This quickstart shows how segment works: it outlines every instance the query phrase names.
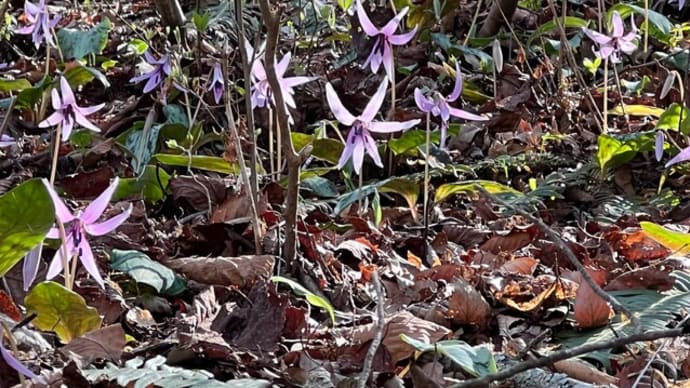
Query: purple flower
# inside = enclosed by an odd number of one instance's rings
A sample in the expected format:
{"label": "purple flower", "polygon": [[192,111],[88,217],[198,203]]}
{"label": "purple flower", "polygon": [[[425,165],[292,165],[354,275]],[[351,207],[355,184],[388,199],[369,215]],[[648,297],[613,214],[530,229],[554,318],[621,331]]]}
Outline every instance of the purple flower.
{"label": "purple flower", "polygon": [[26,377],[30,379],[34,379],[38,377],[37,375],[30,370],[18,360],[4,347],[2,343],[2,339],[4,335],[4,331],[0,326],[0,354],[6,363],[12,368]]}
{"label": "purple flower", "polygon": [[137,83],[147,80],[143,90],[144,93],[149,93],[171,74],[172,70],[169,57],[168,55],[164,55],[159,59],[155,59],[147,50],[144,54],[147,64],[151,66],[153,69],[149,71],[131,79],[130,82]]}
{"label": "purple flower", "polygon": [[223,77],[223,74],[220,63],[215,63],[213,67],[213,71],[212,80],[209,87],[209,90],[213,91],[214,97],[216,104],[219,104],[221,100],[224,91],[225,85]]}
{"label": "purple flower", "polygon": [[0,148],[8,147],[15,144],[15,139],[7,135],[3,134],[4,135],[0,136]]}
{"label": "purple flower", "polygon": [[347,126],[351,126],[344,149],[338,164],[338,168],[342,168],[351,157],[355,172],[359,175],[363,163],[364,153],[368,153],[378,167],[383,167],[375,142],[370,133],[389,133],[407,129],[416,125],[421,121],[418,119],[401,122],[373,122],[374,117],[381,107],[385,96],[388,80],[384,79],[380,86],[365,108],[361,115],[356,117],[345,108],[330,83],[326,83],[326,93],[329,106],[334,115],[339,122]]}
{"label": "purple flower", "polygon": [[405,7],[381,29],[378,28],[372,23],[362,5],[361,0],[357,0],[356,9],[360,25],[365,33],[369,36],[376,39],[371,53],[362,67],[369,65],[373,73],[377,73],[382,62],[388,77],[392,82],[394,78],[394,72],[393,45],[403,45],[409,42],[415,36],[417,29],[416,25],[413,30],[407,33],[395,35],[395,32],[409,8]]}
{"label": "purple flower", "polygon": [[663,131],[657,131],[655,141],[655,156],[658,163],[663,158],[664,148],[665,136]]}
{"label": "purple flower", "polygon": [[685,4],[685,0],[679,0],[679,10],[683,10],[681,9],[683,8]]}
{"label": "purple flower", "polygon": [[25,18],[28,23],[28,25],[17,30],[16,33],[23,34],[32,34],[32,40],[37,48],[40,46],[41,42],[45,40],[46,44],[53,46],[57,46],[56,45],[53,39],[52,29],[56,26],[61,17],[57,16],[51,19],[44,0],[40,0],[38,4],[36,4],[26,1],[24,6],[25,10]]}
{"label": "purple flower", "polygon": [[448,103],[456,101],[461,96],[463,83],[462,78],[462,74],[458,65],[456,62],[456,80],[453,91],[449,96],[445,97],[438,92],[433,92],[430,97],[424,95],[421,89],[416,88],[414,92],[415,101],[420,110],[426,113],[430,113],[434,116],[440,116],[442,121],[441,130],[441,142],[440,147],[445,148],[446,135],[450,116],[453,116],[469,120],[485,121],[487,118],[459,109],[450,106]]}
{"label": "purple flower", "polygon": [[674,157],[665,164],[665,168],[667,168],[673,165],[684,162],[690,160],[690,147],[687,147],[682,150]]}
{"label": "purple flower", "polygon": [[622,19],[618,12],[614,11],[612,17],[612,22],[613,28],[612,35],[608,36],[586,28],[583,28],[584,33],[592,40],[598,44],[600,49],[594,53],[602,59],[610,58],[613,63],[620,63],[620,52],[630,55],[636,48],[634,41],[638,36],[637,32],[637,28],[634,22],[634,18],[631,17],[632,28],[630,32],[624,35],[624,28]]}
{"label": "purple flower", "polygon": [[[255,55],[254,50],[250,43],[246,40],[245,44],[249,60],[253,58],[252,73],[252,87],[251,102],[253,108],[262,107],[266,107],[269,103],[275,107],[275,102],[263,63],[260,57]],[[291,58],[291,53],[288,52],[275,66],[275,70],[279,81],[284,101],[287,106],[292,108],[296,108],[296,104],[293,97],[294,93],[294,87],[314,80],[317,77],[306,77],[302,76],[294,77],[284,77]],[[294,122],[288,109],[286,109],[290,123]]]}
{"label": "purple flower", "polygon": [[64,77],[60,77],[60,93],[55,89],[52,90],[52,105],[55,111],[54,113],[40,123],[38,126],[42,128],[62,124],[62,141],[67,141],[75,125],[75,122],[85,128],[98,132],[100,132],[99,128],[89,121],[86,117],[87,116],[101,109],[105,104],[103,103],[95,106],[87,107],[79,107],[76,102],[73,92],[68,82]]}
{"label": "purple flower", "polygon": [[[52,199],[56,212],[56,218],[63,224],[72,223],[65,226],[65,240],[56,253],[50,264],[46,278],[51,279],[58,275],[63,269],[63,252],[65,249],[68,255],[67,262],[77,255],[87,271],[97,282],[103,288],[104,282],[100,274],[90,245],[88,241],[88,235],[95,236],[105,235],[118,227],[130,216],[132,209],[131,203],[127,210],[111,218],[100,223],[95,222],[101,217],[118,185],[119,179],[115,178],[111,184],[106,190],[87,206],[83,213],[79,210],[75,215],[70,211],[46,179],[42,179]],[[60,239],[59,228],[54,227],[47,234],[47,238]]]}

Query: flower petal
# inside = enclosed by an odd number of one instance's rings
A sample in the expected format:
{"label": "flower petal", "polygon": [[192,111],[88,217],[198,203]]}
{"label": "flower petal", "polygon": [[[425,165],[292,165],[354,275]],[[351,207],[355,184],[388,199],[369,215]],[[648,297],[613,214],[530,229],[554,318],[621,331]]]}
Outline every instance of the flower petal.
{"label": "flower petal", "polygon": [[382,62],[386,71],[388,78],[393,82],[395,74],[394,60],[392,46],[387,42],[384,43],[383,51]]}
{"label": "flower petal", "polygon": [[340,158],[337,165],[337,168],[342,169],[347,163],[347,162],[351,157],[353,153],[355,146],[356,142],[356,138],[355,129],[350,129],[347,140],[344,148]]}
{"label": "flower petal", "polygon": [[478,115],[459,109],[449,106],[448,108],[451,115],[456,117],[461,118],[468,120],[481,121],[486,121],[489,119],[482,116]]}
{"label": "flower petal", "polygon": [[379,87],[369,102],[366,106],[360,117],[363,122],[367,123],[371,122],[376,115],[380,109],[383,103],[385,97],[386,91],[388,84],[388,80],[384,78]]}
{"label": "flower petal", "polygon": [[665,164],[665,168],[667,168],[673,165],[690,160],[690,147],[686,147],[678,153],[675,157],[670,160]]}
{"label": "flower petal", "polygon": [[58,125],[60,123],[64,120],[64,116],[60,111],[56,111],[49,116],[38,124],[38,127],[41,128],[49,127]]}
{"label": "flower petal", "polygon": [[339,122],[345,125],[349,126],[353,124],[356,119],[342,104],[337,94],[330,83],[326,83],[326,95],[329,106],[334,115]]}
{"label": "flower petal", "polygon": [[402,45],[406,44],[413,39],[417,32],[417,26],[415,26],[412,30],[406,33],[401,34],[391,35],[388,39],[391,44],[396,45]]}
{"label": "flower petal", "polygon": [[62,247],[66,247],[67,256],[67,261],[68,265],[72,258],[74,250],[74,242],[71,234],[66,237],[65,243],[59,246],[50,264],[46,275],[46,279],[49,280],[54,278],[63,271],[63,251],[66,249]]}
{"label": "flower petal", "polygon": [[380,32],[378,28],[372,23],[362,5],[361,0],[357,0],[356,5],[356,10],[359,22],[362,29],[367,35],[372,37],[378,35]]}
{"label": "flower petal", "polygon": [[360,175],[361,169],[363,162],[365,147],[364,142],[361,135],[355,138],[355,145],[352,152],[352,157],[353,167],[358,176]]}
{"label": "flower petal", "polygon": [[617,11],[614,11],[612,15],[612,20],[611,18],[613,28],[612,35],[612,37],[617,38],[618,38],[622,37],[624,32],[624,28],[622,19],[620,15]]}
{"label": "flower petal", "polygon": [[404,7],[401,11],[384,26],[380,31],[383,34],[390,38],[395,32],[399,26],[402,20],[409,10],[409,7]]}
{"label": "flower petal", "polygon": [[75,110],[74,115],[75,119],[78,124],[85,128],[96,132],[101,132],[100,128],[95,125],[91,122],[83,115],[79,112]]}
{"label": "flower petal", "polygon": [[657,162],[661,161],[662,157],[663,159],[664,149],[665,137],[664,132],[660,131],[657,131],[656,135],[655,144],[655,155]]}
{"label": "flower petal", "polygon": [[591,40],[600,45],[604,45],[610,43],[612,39],[611,37],[605,35],[587,28],[582,28],[583,31]]}
{"label": "flower petal", "polygon": [[42,182],[46,188],[55,208],[55,215],[58,220],[63,223],[68,223],[76,218],[66,206],[55,191],[54,189],[47,180],[43,177]]}
{"label": "flower petal", "polygon": [[276,63],[275,69],[278,79],[281,79],[285,73],[289,65],[289,63],[291,59],[291,53],[287,52],[277,64]]}
{"label": "flower petal", "polygon": [[369,134],[364,134],[362,140],[364,144],[366,152],[368,153],[374,162],[376,166],[383,168],[383,164],[380,157],[377,146],[376,147],[376,142]]}
{"label": "flower petal", "polygon": [[633,53],[636,50],[637,46],[631,41],[626,41],[622,39],[620,39],[618,43],[619,43],[619,45],[620,51],[624,52],[624,53],[629,55]]}
{"label": "flower petal", "polygon": [[22,273],[23,275],[23,279],[24,291],[28,291],[30,287],[35,279],[38,271],[39,263],[43,246],[43,241],[41,243],[28,252],[24,258]]}
{"label": "flower petal", "polygon": [[113,194],[117,188],[119,182],[119,178],[115,177],[110,185],[95,199],[87,206],[80,218],[83,223],[87,225],[93,224],[97,220],[100,218],[108,205]]}
{"label": "flower petal", "polygon": [[434,105],[432,100],[424,95],[424,94],[420,88],[415,88],[414,92],[414,96],[416,104],[421,111],[426,113],[430,112]]}
{"label": "flower petal", "polygon": [[33,379],[39,377],[30,370],[12,355],[2,344],[2,337],[4,336],[4,332],[0,334],[0,354],[4,360],[9,366],[29,379]]}
{"label": "flower petal", "polygon": [[104,222],[84,225],[85,228],[88,234],[94,236],[100,236],[109,233],[118,227],[128,219],[132,211],[132,207],[131,203],[128,209],[117,215],[112,217]]}
{"label": "flower petal", "polygon": [[395,132],[411,128],[420,123],[421,121],[420,119],[416,119],[403,122],[390,121],[384,122],[371,122],[369,125],[369,129],[371,132],[382,133],[388,133]]}
{"label": "flower petal", "polygon": [[82,235],[81,241],[79,247],[80,254],[79,258],[82,263],[87,271],[102,288],[104,288],[104,282],[99,270],[89,243],[86,237],[86,235]]}
{"label": "flower petal", "polygon": [[62,98],[62,106],[71,105],[75,105],[76,103],[75,97],[71,88],[68,82],[65,77],[60,77],[60,90]]}
{"label": "flower petal", "polygon": [[452,93],[448,96],[447,101],[452,102],[456,100],[459,98],[462,92],[463,84],[463,78],[460,67],[458,62],[457,61],[455,66],[456,70],[456,77],[454,87]]}
{"label": "flower petal", "polygon": [[102,109],[105,105],[105,103],[102,103],[97,105],[89,107],[75,107],[78,109],[74,109],[78,111],[82,114],[82,115],[87,116],[96,112]]}
{"label": "flower petal", "polygon": [[59,93],[58,93],[57,89],[53,88],[51,91],[51,104],[54,110],[57,111],[62,109],[63,105],[62,100]]}
{"label": "flower petal", "polygon": [[[616,51],[615,47],[612,45],[607,45],[609,44],[601,46],[599,53],[599,56],[603,59],[607,58],[613,55]],[[617,57],[612,57],[611,60],[615,62],[615,58]]]}
{"label": "flower petal", "polygon": [[296,76],[298,77],[293,77],[283,78],[280,82],[283,87],[294,87],[314,80],[318,79],[318,77],[314,77]]}

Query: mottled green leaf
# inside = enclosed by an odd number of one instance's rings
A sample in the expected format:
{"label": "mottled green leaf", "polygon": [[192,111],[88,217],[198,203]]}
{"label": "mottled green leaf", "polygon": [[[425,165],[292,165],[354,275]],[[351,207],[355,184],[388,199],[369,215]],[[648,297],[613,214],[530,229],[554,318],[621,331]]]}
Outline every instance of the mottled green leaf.
{"label": "mottled green leaf", "polygon": [[105,48],[112,25],[108,18],[104,18],[99,24],[87,30],[82,30],[67,28],[60,28],[57,32],[58,40],[64,59],[75,59],[80,60],[86,57],[87,55],[98,54]]}
{"label": "mottled green leaf", "polygon": [[144,253],[134,250],[118,250],[116,249],[112,251],[112,258],[111,267],[116,270],[127,273],[130,276],[138,283],[146,284],[152,287],[159,293],[169,295],[176,295],[186,290],[186,286],[185,281],[169,268],[151,259]]}

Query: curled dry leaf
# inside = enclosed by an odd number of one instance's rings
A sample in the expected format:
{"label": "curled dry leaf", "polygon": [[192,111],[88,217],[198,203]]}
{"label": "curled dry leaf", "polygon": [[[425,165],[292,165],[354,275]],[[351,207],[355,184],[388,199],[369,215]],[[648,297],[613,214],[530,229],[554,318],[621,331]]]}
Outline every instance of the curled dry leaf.
{"label": "curled dry leaf", "polygon": [[99,359],[117,362],[119,361],[126,343],[125,332],[120,324],[114,324],[103,328],[91,331],[72,340],[71,342],[60,349],[61,353],[68,357],[72,357],[73,354],[79,356],[84,363],[88,364],[95,360]]}
{"label": "curled dry leaf", "polygon": [[526,228],[522,229],[515,228],[506,235],[497,235],[484,242],[480,247],[481,250],[497,254],[501,252],[507,252],[511,253],[526,246],[538,236],[539,232],[539,228],[535,225],[532,225]]}
{"label": "curled dry leaf", "polygon": [[228,286],[236,286],[241,288],[254,283],[260,279],[268,279],[272,274],[275,261],[275,256],[269,255],[246,255],[248,256],[230,257],[192,257],[169,260],[164,263],[168,267],[183,274],[188,278],[201,283]]}
{"label": "curled dry leaf", "polygon": [[537,266],[538,261],[531,257],[518,257],[504,263],[500,268],[501,271],[508,273],[515,273],[525,275],[532,275]]}
{"label": "curled dry leaf", "polygon": [[540,275],[535,278],[527,277],[517,277],[510,279],[499,279],[488,282],[495,291],[495,296],[499,301],[507,306],[522,312],[528,312],[533,311],[541,306],[547,300],[553,297],[557,302],[575,297],[577,287],[576,283],[563,278],[559,279],[551,275]]}
{"label": "curled dry leaf", "polygon": [[[401,340],[401,334],[405,334],[426,343],[435,343],[452,332],[444,327],[426,320],[419,318],[406,311],[401,311],[390,317],[386,318],[385,336],[382,343],[391,355],[394,364],[413,355],[414,348]],[[354,344],[360,344],[365,343],[373,339],[376,329],[374,323],[364,325],[360,325],[354,328],[346,328],[333,330],[334,335],[346,338],[350,338]]]}
{"label": "curled dry leaf", "polygon": [[491,315],[491,308],[481,294],[470,284],[462,279],[458,279],[447,286],[453,291],[448,302],[448,310],[447,314],[453,323],[468,325],[475,325],[485,329],[489,323]]}

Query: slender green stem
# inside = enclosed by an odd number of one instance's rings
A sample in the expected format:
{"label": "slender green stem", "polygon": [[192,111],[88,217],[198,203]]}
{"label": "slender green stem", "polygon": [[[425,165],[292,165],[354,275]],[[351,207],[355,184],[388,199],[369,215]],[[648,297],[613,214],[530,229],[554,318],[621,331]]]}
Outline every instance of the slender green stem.
{"label": "slender green stem", "polygon": [[[59,229],[61,242],[63,271],[66,287],[71,290],[73,282],[70,272],[66,242],[67,240],[64,225],[57,217],[56,219],[56,223]],[[51,186],[54,186],[59,155],[59,150],[61,142],[62,130],[62,125],[60,122],[55,130],[54,144],[49,182]],[[76,263],[75,268],[71,273],[76,274]],[[37,256],[41,257],[41,252],[39,252]],[[76,261],[76,257],[72,259]]]}
{"label": "slender green stem", "polygon": [[618,71],[615,65],[616,64],[612,64],[612,68],[613,68],[616,85],[620,99],[621,108],[628,130],[631,131],[630,124],[630,120],[626,110],[625,105],[623,98],[623,92],[619,76]]}
{"label": "slender green stem", "polygon": [[609,61],[607,57],[604,62],[604,77],[603,100],[603,133],[608,133],[608,63]]}
{"label": "slender green stem", "polygon": [[430,112],[427,112],[426,117],[426,142],[425,157],[424,180],[424,187],[423,210],[423,218],[424,230],[426,234],[428,227],[428,207],[430,186],[429,167],[429,161],[431,137]]}

